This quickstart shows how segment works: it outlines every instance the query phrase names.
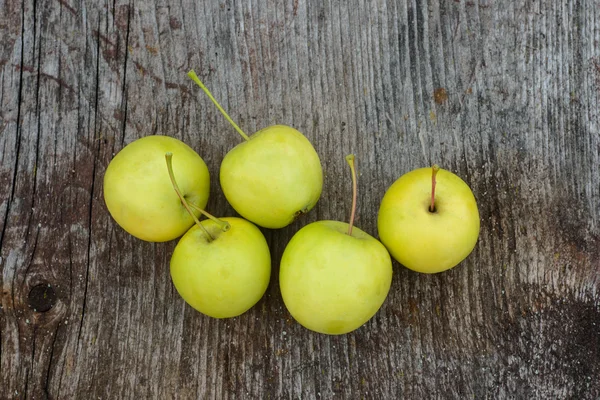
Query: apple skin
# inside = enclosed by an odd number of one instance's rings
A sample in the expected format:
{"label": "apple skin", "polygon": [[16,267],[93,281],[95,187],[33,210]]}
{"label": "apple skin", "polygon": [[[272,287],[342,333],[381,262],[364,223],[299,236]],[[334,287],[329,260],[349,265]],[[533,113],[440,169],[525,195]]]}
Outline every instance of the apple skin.
{"label": "apple skin", "polygon": [[169,177],[165,156],[167,152],[173,153],[173,168],[175,176],[182,193],[188,201],[202,208],[206,206],[209,197],[210,181],[208,168],[200,156],[186,144],[174,138],[158,135],[154,135],[141,138],[125,146],[109,163],[104,176],[104,199],[110,214],[119,225],[130,234],[142,240],[153,242],[162,242],[172,240],[184,234],[195,223],[182,204],[175,191]]}
{"label": "apple skin", "polygon": [[269,248],[263,234],[255,225],[241,218],[229,217],[220,219],[229,223],[231,227],[225,232],[212,220],[202,220],[202,224],[215,239],[210,243],[204,233],[196,224],[180,239],[171,258],[170,269],[172,280],[178,292],[187,303],[199,312],[214,318],[228,318],[240,315],[256,304],[264,294],[270,281],[271,263]]}
{"label": "apple skin", "polygon": [[454,267],[468,256],[474,248],[479,235],[480,221],[476,200],[470,188],[459,176],[440,168],[436,176],[435,203],[435,212],[430,212],[432,175],[432,168],[420,168],[407,173],[394,182],[386,192],[381,203],[378,216],[378,228],[380,240],[399,263],[412,270],[424,273],[438,273]]}
{"label": "apple skin", "polygon": [[308,139],[295,129],[282,125],[274,125],[261,130],[250,136],[250,139],[234,147],[223,159],[220,170],[220,183],[225,196],[234,209],[242,216],[260,226],[273,229],[285,227],[292,222],[300,215],[307,212],[315,206],[321,194],[323,181],[323,175],[319,157]]}
{"label": "apple skin", "polygon": [[321,333],[334,335],[347,333],[358,328],[368,321],[380,308],[389,292],[392,276],[392,263],[389,253],[380,242],[360,229],[353,227],[352,236],[347,235],[348,223],[336,221],[317,221],[304,227],[295,234],[287,246],[283,254],[280,267],[280,288],[284,302],[289,312],[300,324],[309,329]]}

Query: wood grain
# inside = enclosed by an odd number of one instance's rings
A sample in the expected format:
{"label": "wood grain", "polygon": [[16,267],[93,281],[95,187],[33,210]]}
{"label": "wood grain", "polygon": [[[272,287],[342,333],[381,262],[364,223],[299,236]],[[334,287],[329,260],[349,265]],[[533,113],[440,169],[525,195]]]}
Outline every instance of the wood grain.
{"label": "wood grain", "polygon": [[[201,1],[117,0],[113,2],[10,0],[0,2],[0,183],[0,398],[202,398],[566,398],[589,399],[600,397],[600,23],[599,0],[532,1],[452,0]],[[212,320],[187,307],[170,282],[168,263],[175,243],[151,244],[129,237],[109,216],[102,197],[102,176],[113,155],[133,140],[151,134],[164,134],[184,140],[204,157],[213,178],[208,209],[218,215],[234,215],[218,186],[219,163],[240,138],[185,74],[192,67],[243,129],[250,133],[276,122],[293,126],[307,135],[320,155],[325,175],[323,195],[315,210],[284,230],[264,230],[274,258],[271,284],[264,298],[244,316],[228,320]],[[473,254],[456,269],[432,276],[413,273],[395,262],[392,289],[380,312],[362,328],[343,337],[314,334],[295,323],[283,305],[278,287],[278,263],[286,244],[299,227],[319,219],[348,219],[351,184],[344,156],[355,152],[360,173],[357,226],[376,236],[376,211],[386,189],[403,173],[435,162],[461,176],[472,188],[481,210],[481,236]]]}

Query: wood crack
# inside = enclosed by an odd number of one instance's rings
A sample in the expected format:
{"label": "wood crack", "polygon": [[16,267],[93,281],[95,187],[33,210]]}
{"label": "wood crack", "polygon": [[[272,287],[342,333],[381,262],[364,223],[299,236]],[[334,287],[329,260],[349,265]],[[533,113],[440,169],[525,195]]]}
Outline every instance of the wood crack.
{"label": "wood crack", "polygon": [[[97,47],[96,58],[97,62],[96,67],[96,86],[95,91],[96,97],[94,119],[93,138],[93,142],[96,145],[95,152],[93,159],[92,176],[89,201],[88,205],[89,209],[87,217],[88,227],[87,260],[86,264],[85,281],[83,297],[82,309],[77,337],[77,352],[80,347],[81,334],[83,329],[83,324],[85,317],[87,302],[87,294],[89,279],[89,272],[92,261],[91,256],[91,251],[93,238],[92,234],[93,230],[93,205],[96,177],[97,161],[100,148],[100,140],[95,140],[97,130],[97,126],[99,106],[99,83],[100,61],[100,43],[97,41]],[[100,30],[100,15],[98,21],[98,33]]]}
{"label": "wood crack", "polygon": [[49,388],[49,384],[52,368],[52,361],[54,356],[55,346],[58,335],[58,331],[60,324],[59,322],[54,330],[52,344],[50,348],[49,360],[46,372],[45,380],[43,388],[46,398],[51,399]]}

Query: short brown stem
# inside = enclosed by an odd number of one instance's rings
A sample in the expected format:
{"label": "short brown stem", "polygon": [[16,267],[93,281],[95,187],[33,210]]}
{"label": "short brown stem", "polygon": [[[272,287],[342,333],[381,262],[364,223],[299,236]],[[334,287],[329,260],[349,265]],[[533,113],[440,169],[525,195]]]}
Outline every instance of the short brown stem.
{"label": "short brown stem", "polygon": [[435,202],[435,198],[436,180],[436,176],[440,168],[436,163],[432,167],[432,180],[431,201],[429,211],[432,212],[432,213],[436,211]]}
{"label": "short brown stem", "polygon": [[352,154],[346,156],[346,160],[349,165],[351,170],[353,187],[352,204],[351,214],[349,222],[348,235],[352,236],[352,230],[354,222],[356,210],[357,196],[357,176],[355,164],[355,156]]}

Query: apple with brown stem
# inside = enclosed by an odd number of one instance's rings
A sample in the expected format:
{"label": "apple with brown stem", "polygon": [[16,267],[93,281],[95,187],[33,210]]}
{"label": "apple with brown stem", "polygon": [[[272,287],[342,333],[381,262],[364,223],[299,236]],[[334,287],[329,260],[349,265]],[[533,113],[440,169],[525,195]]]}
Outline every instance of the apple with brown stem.
{"label": "apple with brown stem", "polygon": [[296,233],[285,248],[280,267],[280,288],[285,305],[293,317],[303,326],[314,331],[327,334],[342,334],[350,332],[358,328],[368,321],[381,307],[390,289],[392,274],[392,265],[389,253],[379,241],[363,231],[353,226],[356,209],[357,193],[357,180],[353,154],[346,157],[351,169],[353,185],[352,209],[349,223],[334,221],[317,221],[306,226]]}
{"label": "apple with brown stem", "polygon": [[475,198],[469,186],[457,175],[433,165],[431,168],[421,168],[407,173],[394,182],[384,195],[379,211],[378,220],[379,237],[395,259],[409,269],[424,273],[435,273],[444,271],[454,267],[468,256],[474,248],[479,235],[480,223],[479,215]]}

